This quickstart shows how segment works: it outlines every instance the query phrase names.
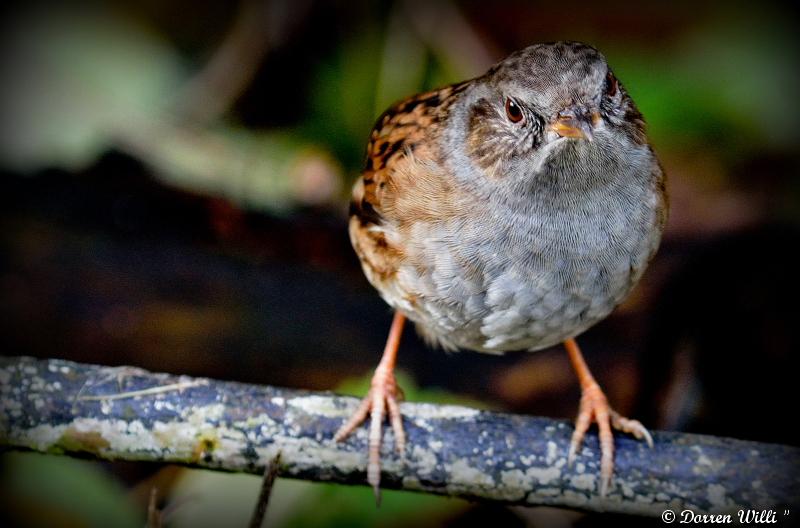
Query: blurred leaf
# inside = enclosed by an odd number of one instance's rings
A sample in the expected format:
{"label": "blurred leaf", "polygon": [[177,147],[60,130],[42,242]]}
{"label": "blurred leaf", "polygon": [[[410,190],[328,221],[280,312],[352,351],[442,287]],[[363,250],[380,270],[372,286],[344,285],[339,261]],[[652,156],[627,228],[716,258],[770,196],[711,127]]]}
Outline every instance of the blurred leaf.
{"label": "blurred leaf", "polygon": [[[412,376],[401,370],[395,370],[397,382],[405,396],[405,401],[412,402],[461,405],[490,411],[493,407],[484,401],[477,400],[442,389],[431,387],[420,388],[415,382]],[[346,379],[335,388],[337,393],[361,396],[366,395],[370,387],[372,376],[371,372],[367,375]]]}
{"label": "blurred leaf", "polygon": [[428,54],[424,45],[419,39],[404,14],[400,2],[392,8],[383,44],[383,54],[380,66],[380,72],[377,85],[373,114],[377,116],[393,103],[420,90],[424,80],[428,58]]}
{"label": "blurred leaf", "polygon": [[124,488],[110,475],[101,470],[97,462],[79,460],[63,456],[10,452],[1,456],[4,467],[2,486],[7,501],[5,513],[28,526],[92,526],[141,527],[144,523],[144,512],[138,511],[127,499]]}
{"label": "blurred leaf", "polygon": [[0,67],[4,86],[0,98],[0,163],[19,171],[35,171],[48,166],[79,170],[92,163],[110,145],[114,131],[125,124],[133,113],[156,114],[164,110],[168,97],[185,77],[178,59],[170,46],[131,19],[107,9],[81,10],[73,6],[67,11],[49,5],[46,10],[30,12],[13,21],[13,31],[4,34]]}
{"label": "blurred leaf", "polygon": [[415,526],[419,528],[441,526],[446,520],[467,509],[468,503],[464,500],[417,493],[388,490],[382,490],[382,499],[380,507],[376,506],[372,489],[364,486],[345,486],[329,484],[315,484],[310,486],[308,496],[303,503],[319,505],[313,508],[307,507],[297,508],[293,515],[289,515],[282,526],[299,528],[311,526],[320,527],[364,528],[378,526]]}
{"label": "blurred leaf", "polygon": [[321,65],[312,88],[311,113],[302,130],[310,138],[327,145],[348,170],[353,171],[360,169],[369,132],[374,122],[375,88],[378,76],[383,41],[379,32],[372,25],[356,29],[350,38],[334,49]]}
{"label": "blurred leaf", "polygon": [[[466,501],[410,492],[384,490],[381,506],[377,508],[371,489],[365,486],[349,486],[301,481],[280,478],[274,484],[264,525],[272,527],[362,527],[396,525],[439,526],[443,520],[466,508]],[[176,506],[169,519],[169,526],[199,528],[222,526],[246,526],[255,507],[262,479],[252,475],[228,474],[203,470],[186,470],[170,498],[169,504]]]}
{"label": "blurred leaf", "polygon": [[[338,199],[341,182],[339,164],[321,148],[310,145],[289,131],[260,132],[223,124],[211,130],[188,128],[171,115],[172,98],[180,95],[187,77],[173,48],[133,20],[111,11],[59,11],[55,9],[30,14],[17,22],[2,58],[5,85],[0,101],[3,129],[0,133],[0,163],[16,171],[32,172],[52,166],[78,172],[95,161],[98,156],[113,146],[138,157],[169,183],[197,192],[223,197],[244,208],[280,213],[299,205],[319,205]],[[351,108],[350,116],[368,115]]]}
{"label": "blurred leaf", "polygon": [[316,205],[333,202],[338,199],[341,186],[341,170],[338,164],[326,151],[305,142],[287,131],[251,131],[231,126],[221,126],[211,130],[189,130],[154,124],[149,127],[145,125],[129,130],[123,139],[125,148],[153,167],[168,183],[196,192],[223,197],[244,209],[283,213],[298,205]]}
{"label": "blurred leaf", "polygon": [[[224,526],[247,526],[258,497],[260,486],[260,478],[254,475],[220,473],[206,470],[191,470],[187,469],[175,485],[166,506],[172,510],[168,520],[168,525],[175,528],[186,527],[196,528]],[[275,492],[279,488],[276,483]]]}
{"label": "blurred leaf", "polygon": [[681,38],[673,48],[633,50],[616,47],[611,42],[604,50],[645,116],[656,144],[677,145],[700,142],[717,150],[741,157],[743,151],[783,148],[793,148],[800,139],[800,103],[795,95],[800,91],[800,76],[796,66],[799,58],[792,26],[776,13],[764,9],[743,11],[733,10]]}

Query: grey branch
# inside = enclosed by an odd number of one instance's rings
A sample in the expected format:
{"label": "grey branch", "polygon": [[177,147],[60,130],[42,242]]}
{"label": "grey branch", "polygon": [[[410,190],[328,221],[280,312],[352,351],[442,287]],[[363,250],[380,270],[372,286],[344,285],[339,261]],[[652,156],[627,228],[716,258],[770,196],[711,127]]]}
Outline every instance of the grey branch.
{"label": "grey branch", "polygon": [[[366,427],[341,444],[332,441],[333,434],[360,401],[354,397],[154,373],[128,367],[117,368],[21,357],[0,359],[0,445],[46,452],[89,455],[105,459],[153,461],[184,464],[212,469],[263,474],[266,466],[280,453],[279,476],[351,484],[366,484]],[[402,407],[409,443],[404,458],[394,454],[390,430],[384,439],[382,483],[387,487],[512,504],[549,505],[597,511],[659,516],[664,509],[725,513],[744,508],[771,509],[797,506],[800,491],[800,448],[689,434],[654,432],[655,448],[620,434],[616,440],[616,469],[611,492],[605,498],[598,495],[599,452],[596,435],[590,434],[573,467],[567,467],[566,457],[572,426],[563,421],[482,411],[459,406],[404,403]]]}

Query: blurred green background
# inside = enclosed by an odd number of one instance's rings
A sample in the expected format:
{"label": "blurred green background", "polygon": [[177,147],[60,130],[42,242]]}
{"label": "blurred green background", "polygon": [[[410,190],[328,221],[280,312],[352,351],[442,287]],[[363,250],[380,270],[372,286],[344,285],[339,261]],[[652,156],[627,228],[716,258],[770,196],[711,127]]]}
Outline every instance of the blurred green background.
{"label": "blurred green background", "polygon": [[[537,41],[585,40],[602,50],[646,117],[652,141],[668,175],[672,210],[662,249],[633,297],[581,339],[588,360],[615,407],[649,426],[800,445],[798,433],[783,425],[800,353],[797,260],[792,252],[800,240],[800,130],[797,17],[784,3],[592,2],[241,1],[126,0],[119,2],[6,4],[0,30],[0,323],[3,354],[61,358],[285,386],[361,393],[381,350],[392,314],[364,279],[348,241],[345,227],[349,189],[363,162],[365,142],[375,117],[391,102],[416,92],[474,76],[512,51]],[[258,491],[259,478],[140,464],[112,464],[28,454],[4,454],[0,506],[8,525],[67,526],[143,525],[150,489],[157,487],[167,526],[246,525]],[[477,402],[486,407],[569,419],[575,414],[580,394],[564,353],[558,349],[499,357],[431,351],[408,329],[399,356],[411,400]],[[390,491],[376,510],[368,489],[278,480],[268,516],[271,526],[463,526],[484,522],[514,526],[593,526],[606,518],[543,508],[511,509]]]}

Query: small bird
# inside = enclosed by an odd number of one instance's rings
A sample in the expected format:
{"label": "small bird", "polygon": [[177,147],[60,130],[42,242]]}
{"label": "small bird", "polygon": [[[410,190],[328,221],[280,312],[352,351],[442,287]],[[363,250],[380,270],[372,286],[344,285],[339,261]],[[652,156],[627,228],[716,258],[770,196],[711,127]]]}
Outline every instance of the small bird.
{"label": "small bird", "polygon": [[367,278],[395,313],[383,355],[373,377],[368,395],[334,437],[339,442],[370,416],[367,478],[379,500],[380,450],[383,421],[388,416],[400,454],[406,443],[399,406],[402,394],[393,375],[404,320],[411,319],[423,337],[447,350],[464,349],[494,354],[520,350],[536,351],[563,342],[583,392],[567,458],[571,464],[592,421],[597,422],[601,447],[600,494],[608,493],[613,472],[613,428],[653,443],[644,426],[615,412],[591,373],[574,338],[604,318],[629,294],[658,248],[668,209],[664,174],[646,136],[644,119],[600,52],[578,41],[535,44],[510,55],[480,77],[414,96],[395,104],[380,116],[369,138],[365,169],[353,188],[349,225],[350,239]]}

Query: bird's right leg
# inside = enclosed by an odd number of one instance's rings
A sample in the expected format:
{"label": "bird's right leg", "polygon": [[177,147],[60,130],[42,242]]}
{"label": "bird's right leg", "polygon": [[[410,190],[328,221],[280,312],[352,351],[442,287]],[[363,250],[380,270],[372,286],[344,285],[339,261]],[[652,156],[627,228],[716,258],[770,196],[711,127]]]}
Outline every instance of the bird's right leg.
{"label": "bird's right leg", "polygon": [[380,450],[384,417],[388,414],[395,438],[395,446],[400,455],[404,452],[406,439],[399,407],[403,394],[396,382],[394,371],[400,340],[406,317],[398,311],[396,311],[381,360],[373,375],[369,392],[350,419],[341,426],[333,438],[337,441],[342,441],[370,416],[370,424],[368,443],[368,461],[367,470],[368,482],[373,488],[377,501],[380,501]]}

